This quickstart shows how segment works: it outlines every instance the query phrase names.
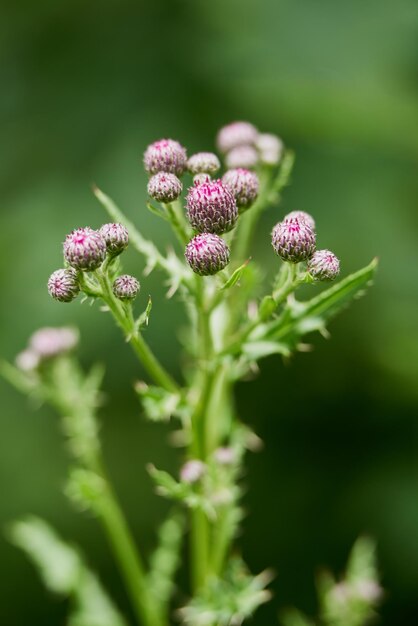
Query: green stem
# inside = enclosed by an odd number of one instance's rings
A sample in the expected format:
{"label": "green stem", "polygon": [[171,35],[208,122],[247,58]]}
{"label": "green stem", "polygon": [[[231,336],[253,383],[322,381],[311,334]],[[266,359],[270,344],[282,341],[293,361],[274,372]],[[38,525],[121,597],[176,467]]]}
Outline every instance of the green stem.
{"label": "green stem", "polygon": [[110,283],[106,275],[99,270],[96,273],[102,289],[102,297],[115,319],[118,325],[122,330],[146,370],[152,379],[159,385],[168,391],[174,393],[178,393],[179,391],[177,384],[157,359],[143,338],[141,333],[136,330],[134,325],[133,318],[128,314],[120,301],[115,298],[112,291]]}

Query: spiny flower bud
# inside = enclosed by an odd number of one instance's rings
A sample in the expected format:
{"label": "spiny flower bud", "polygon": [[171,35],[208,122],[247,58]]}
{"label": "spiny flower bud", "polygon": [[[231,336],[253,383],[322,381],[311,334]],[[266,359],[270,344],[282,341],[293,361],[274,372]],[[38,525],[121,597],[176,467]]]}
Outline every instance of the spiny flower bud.
{"label": "spiny flower bud", "polygon": [[130,275],[120,275],[114,282],[112,287],[114,295],[121,300],[133,300],[137,295],[140,289],[140,284],[138,280],[134,277]]}
{"label": "spiny flower bud", "polygon": [[41,359],[50,358],[69,351],[77,345],[79,337],[78,333],[75,329],[68,327],[46,327],[40,329],[33,334],[29,341],[29,350],[31,350]]}
{"label": "spiny flower bud", "polygon": [[295,218],[302,220],[304,220],[307,225],[313,230],[315,231],[316,227],[315,221],[314,219],[309,213],[302,211],[301,211],[296,210],[291,212],[284,217],[284,220]]}
{"label": "spiny flower bud", "polygon": [[107,223],[102,226],[99,231],[100,234],[104,240],[108,251],[112,256],[116,256],[120,254],[127,248],[129,241],[129,233],[125,226],[119,223]]}
{"label": "spiny flower bud", "polygon": [[15,359],[15,363],[17,367],[21,370],[25,372],[30,372],[36,369],[40,362],[40,357],[32,350],[28,348],[18,354]]}
{"label": "spiny flower bud", "polygon": [[164,172],[159,172],[150,178],[147,189],[150,196],[159,202],[166,203],[172,202],[180,196],[183,187],[181,182],[175,174]]}
{"label": "spiny flower bud", "polygon": [[185,252],[186,259],[189,265],[194,272],[202,276],[213,275],[225,268],[229,261],[230,253],[229,249],[224,240],[217,235],[209,233],[204,233],[196,236],[188,243]]}
{"label": "spiny flower bud", "polygon": [[338,258],[330,250],[317,250],[308,261],[307,269],[309,273],[315,280],[326,281],[334,280],[340,272],[340,263]]}
{"label": "spiny flower bud", "polygon": [[193,178],[193,181],[194,185],[202,184],[202,183],[206,182],[210,183],[212,179],[211,176],[205,173],[198,173],[200,174],[196,174]]}
{"label": "spiny flower bud", "polygon": [[70,302],[77,297],[80,290],[76,271],[72,268],[67,268],[63,269],[58,269],[52,273],[48,280],[48,292],[53,298],[61,302]]}
{"label": "spiny flower bud", "polygon": [[250,207],[257,197],[259,188],[259,181],[257,176],[255,173],[243,168],[228,170],[224,175],[222,179],[223,184],[229,188],[233,194],[237,203],[237,206],[241,209],[246,209]]}
{"label": "spiny flower bud", "polygon": [[165,172],[175,174],[180,177],[186,169],[187,159],[186,149],[177,141],[170,139],[161,139],[148,146],[144,155],[144,166],[148,174],[155,174],[159,172]]}
{"label": "spiny flower bud", "polygon": [[217,136],[217,146],[221,153],[226,153],[238,146],[255,144],[258,136],[258,131],[251,123],[243,121],[236,121],[220,129]]}
{"label": "spiny flower bud", "polygon": [[208,152],[202,152],[192,155],[189,159],[187,165],[189,172],[193,174],[201,174],[199,173],[213,174],[217,172],[220,168],[220,162],[218,158],[215,154]]}
{"label": "spiny flower bud", "polygon": [[77,229],[68,234],[64,243],[64,256],[66,261],[73,267],[81,270],[92,271],[98,268],[104,260],[106,255],[106,244],[103,238],[99,232],[88,227]]}
{"label": "spiny flower bud", "polygon": [[309,259],[315,251],[315,245],[316,239],[314,231],[308,226],[304,220],[300,220],[296,218],[291,218],[278,223],[274,228],[272,234],[272,244],[276,254],[286,261],[296,263]]}
{"label": "spiny flower bud", "polygon": [[180,479],[184,482],[191,484],[198,482],[203,476],[205,474],[206,468],[205,464],[201,461],[196,459],[197,460],[190,460],[184,464],[180,471]]}
{"label": "spiny flower bud", "polygon": [[259,156],[256,150],[251,146],[247,145],[243,145],[235,148],[228,152],[225,158],[225,162],[227,167],[231,169],[238,168],[245,168],[250,169],[256,167],[259,161]]}
{"label": "spiny flower bud", "polygon": [[280,162],[283,152],[284,145],[281,139],[275,135],[267,133],[259,134],[256,144],[260,154],[260,159],[262,163],[273,166],[278,164]]}
{"label": "spiny flower bud", "polygon": [[222,180],[216,180],[203,183],[193,186],[189,189],[186,200],[187,214],[191,225],[197,232],[216,233],[220,234],[230,230],[234,227],[238,217],[238,208],[234,197],[230,190],[222,184]]}

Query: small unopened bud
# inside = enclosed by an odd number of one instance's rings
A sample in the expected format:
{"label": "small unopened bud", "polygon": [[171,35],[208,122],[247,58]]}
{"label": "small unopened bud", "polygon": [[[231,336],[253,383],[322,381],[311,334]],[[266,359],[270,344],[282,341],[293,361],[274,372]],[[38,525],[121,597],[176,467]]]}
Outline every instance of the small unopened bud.
{"label": "small unopened bud", "polygon": [[294,218],[296,218],[300,220],[304,220],[307,225],[313,230],[315,231],[316,227],[316,224],[314,219],[309,213],[302,211],[300,211],[296,210],[291,212],[284,217],[284,220],[288,220]]}
{"label": "small unopened bud", "polygon": [[114,295],[121,300],[131,300],[135,299],[140,289],[140,284],[138,280],[134,277],[130,275],[122,275],[115,279],[112,287]]}
{"label": "small unopened bud", "polygon": [[233,447],[221,447],[216,449],[214,453],[214,457],[217,462],[221,465],[229,465],[233,464],[236,458],[236,453]]}
{"label": "small unopened bud", "polygon": [[112,256],[116,256],[122,253],[127,248],[129,241],[129,233],[125,226],[119,223],[107,223],[100,228],[99,232],[106,244],[107,250]]}
{"label": "small unopened bud", "polygon": [[187,165],[189,172],[193,174],[205,173],[206,174],[215,174],[220,168],[220,162],[216,154],[208,152],[202,152],[192,155],[189,159]]}
{"label": "small unopened bud", "polygon": [[246,209],[250,207],[258,196],[259,184],[258,176],[255,173],[243,168],[237,168],[239,169],[228,170],[224,175],[222,179],[223,184],[230,189],[234,196],[239,209]]}
{"label": "small unopened bud", "polygon": [[308,226],[304,220],[300,220],[296,218],[291,218],[278,223],[274,228],[272,234],[272,245],[277,255],[287,262],[296,263],[307,260],[311,257],[315,250],[316,237],[314,231]]}
{"label": "small unopened bud", "polygon": [[191,225],[197,232],[214,233],[220,234],[230,230],[235,226],[238,216],[238,208],[234,197],[230,190],[222,184],[222,180],[216,180],[195,185],[189,188],[186,200],[187,214]]}
{"label": "small unopened bud", "polygon": [[81,270],[92,271],[98,268],[104,260],[106,255],[106,244],[103,238],[99,232],[88,227],[76,229],[66,237],[63,248],[65,260],[73,267]]}
{"label": "small unopened bud", "polygon": [[195,175],[194,174],[193,181],[194,185],[198,185],[206,182],[207,183],[211,182],[212,179],[211,176],[205,173],[200,173]]}
{"label": "small unopened bud", "polygon": [[184,464],[180,471],[180,477],[181,481],[192,484],[198,482],[203,476],[205,474],[206,468],[205,464],[199,460],[190,460]]}
{"label": "small unopened bud", "polygon": [[274,166],[280,162],[283,152],[284,145],[281,139],[275,135],[267,133],[258,135],[256,146],[258,148],[260,156],[260,161],[266,165]]}
{"label": "small unopened bud", "polygon": [[150,196],[159,202],[166,203],[172,202],[180,196],[183,187],[181,182],[175,174],[164,172],[159,172],[150,178],[147,189]]}
{"label": "small unopened bud", "polygon": [[33,351],[39,358],[43,359],[53,357],[71,350],[77,345],[79,337],[78,333],[75,329],[67,327],[46,327],[40,329],[33,334],[29,341],[29,350]]}
{"label": "small unopened bud", "polygon": [[181,177],[186,168],[187,158],[186,149],[177,141],[170,139],[162,139],[148,146],[144,155],[144,164],[146,172],[152,175],[161,172],[171,173]]}
{"label": "small unopened bud", "polygon": [[194,237],[188,244],[185,251],[185,256],[189,265],[194,272],[202,276],[213,275],[225,268],[229,261],[230,253],[228,246],[222,238],[217,235],[209,233],[203,233]]}
{"label": "small unopened bud", "polygon": [[228,152],[225,158],[225,162],[228,169],[241,168],[252,169],[256,167],[259,161],[259,156],[255,148],[251,146],[246,145],[244,146],[239,146],[235,148]]}
{"label": "small unopened bud", "polygon": [[324,281],[329,281],[333,280],[338,276],[340,269],[340,263],[335,254],[328,250],[317,250],[308,261],[307,269],[309,273],[315,280]]}
{"label": "small unopened bud", "polygon": [[220,129],[217,136],[217,146],[221,153],[226,153],[238,146],[247,145],[253,145],[257,141],[258,135],[258,131],[251,123],[243,121],[236,121]]}
{"label": "small unopened bud", "polygon": [[48,293],[56,300],[63,302],[70,302],[76,298],[80,290],[76,271],[72,268],[65,268],[54,271],[48,279]]}
{"label": "small unopened bud", "polygon": [[17,367],[21,370],[25,372],[30,372],[34,370],[38,367],[40,361],[40,357],[34,351],[30,349],[26,349],[17,355],[15,361]]}

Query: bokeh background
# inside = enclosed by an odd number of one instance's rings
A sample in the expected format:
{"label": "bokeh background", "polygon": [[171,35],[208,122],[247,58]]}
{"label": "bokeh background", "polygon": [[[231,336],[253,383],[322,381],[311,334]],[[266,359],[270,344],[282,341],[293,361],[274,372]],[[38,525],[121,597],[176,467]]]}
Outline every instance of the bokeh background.
{"label": "bokeh background", "polygon": [[[60,242],[75,225],[99,226],[105,216],[89,190],[94,181],[111,194],[148,235],[164,246],[170,238],[165,226],[144,210],[145,181],[140,159],[146,144],[165,135],[177,138],[192,151],[213,148],[216,129],[234,119],[249,119],[262,130],[278,133],[298,153],[293,185],[286,191],[283,206],[266,214],[258,232],[253,256],[274,264],[267,233],[285,210],[306,209],[316,217],[321,245],[332,247],[342,258],[343,273],[358,269],[376,255],[382,260],[374,289],[331,325],[332,342],[313,337],[314,353],[298,355],[285,366],[278,357],[265,360],[259,380],[239,386],[237,397],[241,415],[265,441],[265,452],[249,459],[243,546],[245,557],[255,572],[271,564],[277,571],[274,602],[258,611],[256,625],[276,624],[277,609],[293,604],[310,613],[315,613],[314,571],[324,564],[339,572],[356,537],[365,532],[377,538],[382,579],[387,591],[382,611],[383,626],[418,624],[418,338],[417,334],[418,192],[418,5],[415,0],[210,0],[101,0],[62,2],[47,0],[3,0],[0,9],[0,209],[0,353],[10,359],[23,348],[29,334],[40,325],[78,324],[82,333],[81,357],[86,366],[99,359],[107,364],[108,403],[102,413],[105,451],[113,478],[137,534],[148,550],[152,544],[156,517],[166,508],[154,495],[143,466],[151,460],[161,467],[176,468],[175,454],[162,444],[168,428],[145,423],[130,384],[142,373],[109,318],[86,306],[55,304],[46,296],[45,279],[61,262]],[[66,538],[78,540],[124,609],[128,605],[104,541],[93,520],[74,513],[61,492],[68,460],[55,414],[44,406],[35,412],[24,398],[0,380],[0,524],[30,512],[49,519]],[[27,559],[2,538],[0,542],[1,586],[0,623],[10,626],[64,624],[66,605],[47,595]],[[157,273],[143,287],[155,297],[149,340],[175,374],[177,366],[177,330],[182,314],[176,302],[166,302]],[[142,268],[134,253],[126,253],[126,269],[138,273]]]}

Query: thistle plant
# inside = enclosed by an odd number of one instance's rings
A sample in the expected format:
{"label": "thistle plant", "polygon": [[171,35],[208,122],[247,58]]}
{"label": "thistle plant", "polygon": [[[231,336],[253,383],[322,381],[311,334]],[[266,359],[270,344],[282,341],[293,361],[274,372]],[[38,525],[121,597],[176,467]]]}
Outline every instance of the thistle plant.
{"label": "thistle plant", "polygon": [[[240,555],[237,536],[243,516],[241,504],[243,467],[246,452],[258,449],[260,441],[256,434],[238,419],[233,387],[240,380],[252,377],[261,358],[274,354],[287,357],[302,348],[305,336],[316,331],[325,335],[330,320],[371,284],[377,261],[329,286],[339,275],[339,259],[329,249],[316,249],[323,237],[311,214],[298,210],[283,216],[277,208],[292,171],[294,156],[277,136],[260,132],[249,122],[234,122],[219,131],[216,142],[222,158],[209,151],[189,156],[180,142],[165,138],[150,145],[144,153],[144,166],[148,175],[149,219],[161,218],[172,227],[177,250],[160,251],[125,215],[110,197],[95,186],[94,194],[106,212],[108,221],[98,228],[78,227],[66,236],[63,247],[63,267],[53,271],[48,281],[48,293],[58,302],[67,304],[78,298],[95,302],[112,318],[138,358],[147,376],[134,385],[145,416],[152,421],[171,420],[176,428],[175,441],[181,448],[177,475],[151,465],[146,469],[159,495],[173,502],[173,509],[160,528],[153,556],[145,563],[142,546],[136,545],[107,473],[100,445],[98,416],[101,400],[102,367],[83,372],[74,354],[79,334],[72,328],[46,328],[36,332],[14,365],[4,362],[0,371],[20,390],[54,406],[61,418],[73,464],[65,492],[75,505],[94,514],[102,526],[122,576],[138,623],[144,626],[166,626],[174,619],[193,626],[222,626],[241,624],[269,599],[270,570],[252,575]],[[74,611],[69,623],[79,626],[123,626],[127,623],[80,552],[63,542],[45,522],[32,518],[12,524],[9,536],[38,564],[46,584],[56,593],[74,597]],[[123,251],[129,246],[138,252],[145,268],[143,284],[150,272],[159,270],[168,281],[168,297],[178,296],[185,307],[186,324],[182,378],[176,379],[156,357],[146,338],[147,325],[152,324],[152,300],[143,296],[138,277],[122,273]],[[362,543],[346,580],[338,587],[328,578],[322,587],[320,624],[328,626],[360,626],[367,622],[380,595],[372,552]],[[252,245],[259,217],[272,206],[271,235],[263,235],[264,245],[272,251],[268,268],[275,277],[266,285]],[[188,543],[189,586],[179,591],[175,580],[184,541]],[[300,626],[311,623],[296,611],[283,617],[285,625]],[[305,285],[303,300],[299,289]]]}

